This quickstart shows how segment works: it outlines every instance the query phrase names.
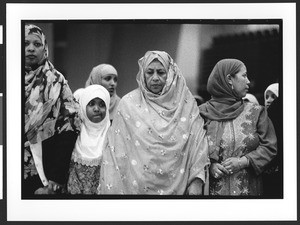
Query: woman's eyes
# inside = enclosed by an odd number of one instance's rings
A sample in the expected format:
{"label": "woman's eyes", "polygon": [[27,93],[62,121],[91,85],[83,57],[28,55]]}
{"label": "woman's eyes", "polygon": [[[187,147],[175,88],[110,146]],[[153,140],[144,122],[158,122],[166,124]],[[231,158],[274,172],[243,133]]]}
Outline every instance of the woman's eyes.
{"label": "woman's eyes", "polygon": [[43,45],[40,43],[35,43],[33,44],[37,47],[41,47]]}
{"label": "woman's eyes", "polygon": [[108,82],[109,81],[113,79],[114,82],[117,82],[117,77],[111,78],[113,77],[109,76],[104,78],[103,79]]}
{"label": "woman's eyes", "polygon": [[[38,48],[42,46],[42,43],[36,42],[32,44],[34,45],[34,46]],[[30,45],[30,42],[25,42],[25,45],[26,47]]]}
{"label": "woman's eyes", "polygon": [[272,99],[276,99],[278,97],[274,94],[267,94],[266,97],[267,99],[272,98]]}
{"label": "woman's eyes", "polygon": [[91,107],[95,105],[95,102],[91,101],[93,102],[90,102],[89,101],[88,106],[92,106]]}
{"label": "woman's eyes", "polygon": [[98,103],[97,103],[94,101],[90,101],[88,104],[88,106],[92,107],[96,105],[96,104],[100,107],[102,108],[106,106],[104,101],[102,101]]}
{"label": "woman's eyes", "polygon": [[[159,70],[158,69],[157,74],[161,76],[167,73],[163,70]],[[148,70],[146,73],[146,74],[151,75],[152,75],[156,72],[153,70]]]}

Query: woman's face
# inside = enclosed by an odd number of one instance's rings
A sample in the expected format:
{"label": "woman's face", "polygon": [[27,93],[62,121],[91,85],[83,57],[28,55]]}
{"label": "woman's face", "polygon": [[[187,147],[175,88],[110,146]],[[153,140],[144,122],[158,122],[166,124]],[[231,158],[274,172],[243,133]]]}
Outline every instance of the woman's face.
{"label": "woman's face", "polygon": [[277,97],[273,92],[268,90],[266,93],[265,103],[265,107],[268,108]]}
{"label": "woman's face", "polygon": [[148,66],[145,71],[145,79],[147,88],[153,93],[155,94],[159,94],[162,90],[165,85],[167,77],[167,72],[163,66],[158,60],[153,60]]}
{"label": "woman's face", "polygon": [[250,82],[247,76],[247,72],[246,67],[242,67],[238,73],[236,73],[234,77],[232,75],[231,78],[233,88],[239,97],[241,98],[245,97],[249,89],[249,86]]}
{"label": "woman's face", "polygon": [[115,74],[109,74],[102,76],[101,81],[101,85],[107,89],[110,95],[110,97],[112,97],[116,90],[117,84],[117,75]]}
{"label": "woman's face", "polygon": [[86,113],[89,120],[94,123],[98,123],[102,121],[105,118],[106,114],[106,107],[105,103],[102,99],[98,98],[94,98],[87,104],[86,109]]}
{"label": "woman's face", "polygon": [[37,36],[33,34],[29,34],[29,35],[25,37],[25,65],[28,66],[33,66],[38,64],[42,59],[44,55],[44,47],[42,42],[40,38]]}

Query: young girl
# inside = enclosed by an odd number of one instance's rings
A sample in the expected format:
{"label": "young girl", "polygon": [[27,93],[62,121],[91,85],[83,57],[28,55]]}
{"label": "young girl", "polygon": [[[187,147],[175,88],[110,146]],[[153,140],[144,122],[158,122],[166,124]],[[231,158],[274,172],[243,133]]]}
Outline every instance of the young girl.
{"label": "young girl", "polygon": [[269,107],[275,99],[279,97],[279,83],[274,83],[270,85],[266,88],[266,89],[264,93],[265,105],[265,106],[268,110]]}
{"label": "young girl", "polygon": [[70,166],[68,183],[67,187],[70,194],[96,194],[97,188],[99,184],[100,170],[100,166],[102,154],[102,150],[105,146],[106,134],[110,125],[109,115],[109,111],[110,98],[109,93],[102,85],[92,85],[85,88],[80,94],[79,100],[80,108],[80,116],[82,120],[80,135],[78,137],[72,155]]}

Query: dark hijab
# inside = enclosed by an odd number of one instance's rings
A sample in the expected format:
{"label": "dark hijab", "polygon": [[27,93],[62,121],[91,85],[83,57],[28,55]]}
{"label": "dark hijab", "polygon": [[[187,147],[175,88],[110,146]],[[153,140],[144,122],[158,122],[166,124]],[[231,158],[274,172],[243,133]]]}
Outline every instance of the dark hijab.
{"label": "dark hijab", "polygon": [[[219,145],[224,131],[224,122],[235,119],[243,112],[244,108],[244,103],[242,98],[238,97],[237,93],[233,89],[226,79],[227,74],[233,75],[239,72],[241,68],[245,67],[244,63],[239,60],[235,59],[223,59],[218,62],[213,69],[209,77],[207,85],[207,90],[211,95],[211,99],[207,102],[199,106],[200,114],[205,120],[205,126],[204,126],[207,130],[207,135],[216,140],[215,141],[216,145],[209,145],[209,155],[210,159],[217,161],[221,161],[220,157],[219,159],[220,151]],[[217,121],[220,123],[211,123],[211,121]]]}
{"label": "dark hijab", "polygon": [[239,60],[235,59],[223,59],[218,62],[213,69],[209,77],[207,85],[207,90],[211,95],[211,99],[207,102],[200,106],[200,113],[205,119],[219,121],[223,121],[235,119],[244,109],[244,105],[243,101],[232,88],[230,84],[227,82],[226,77],[228,74],[233,75],[239,72],[242,67],[245,67],[244,63]]}

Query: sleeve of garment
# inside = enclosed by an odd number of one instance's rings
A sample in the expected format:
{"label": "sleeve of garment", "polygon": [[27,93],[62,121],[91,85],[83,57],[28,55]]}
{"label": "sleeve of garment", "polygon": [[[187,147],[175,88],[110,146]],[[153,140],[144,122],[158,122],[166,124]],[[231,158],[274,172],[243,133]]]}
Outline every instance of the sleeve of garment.
{"label": "sleeve of garment", "polygon": [[269,118],[267,112],[263,107],[258,118],[257,127],[257,132],[259,139],[259,144],[256,150],[253,151],[245,155],[249,160],[250,163],[254,170],[257,175],[261,174],[270,161],[276,156],[277,152],[277,140],[274,128],[272,122]]}
{"label": "sleeve of garment", "polygon": [[67,81],[64,77],[64,76],[60,74],[61,84],[62,86],[60,95],[61,103],[59,115],[56,125],[56,127],[60,127],[60,131],[69,131],[67,130],[79,131],[80,129],[80,124],[76,124],[76,119],[78,116],[79,105],[75,100],[72,93]]}
{"label": "sleeve of garment", "polygon": [[203,129],[204,121],[201,117],[201,122],[199,127],[197,128],[197,132],[195,135],[195,139],[190,142],[194,143],[192,144],[191,153],[191,164],[189,176],[188,180],[188,184],[189,184],[196,178],[200,178],[205,184],[207,180],[210,162],[208,154],[208,143],[205,130]]}
{"label": "sleeve of garment", "polygon": [[67,181],[68,173],[70,162],[72,152],[74,148],[77,137],[77,134],[73,131],[66,131],[55,135],[47,139],[42,142],[42,146],[43,156],[42,154],[43,161],[43,165],[45,174],[48,180],[54,181],[60,184],[65,184]]}

